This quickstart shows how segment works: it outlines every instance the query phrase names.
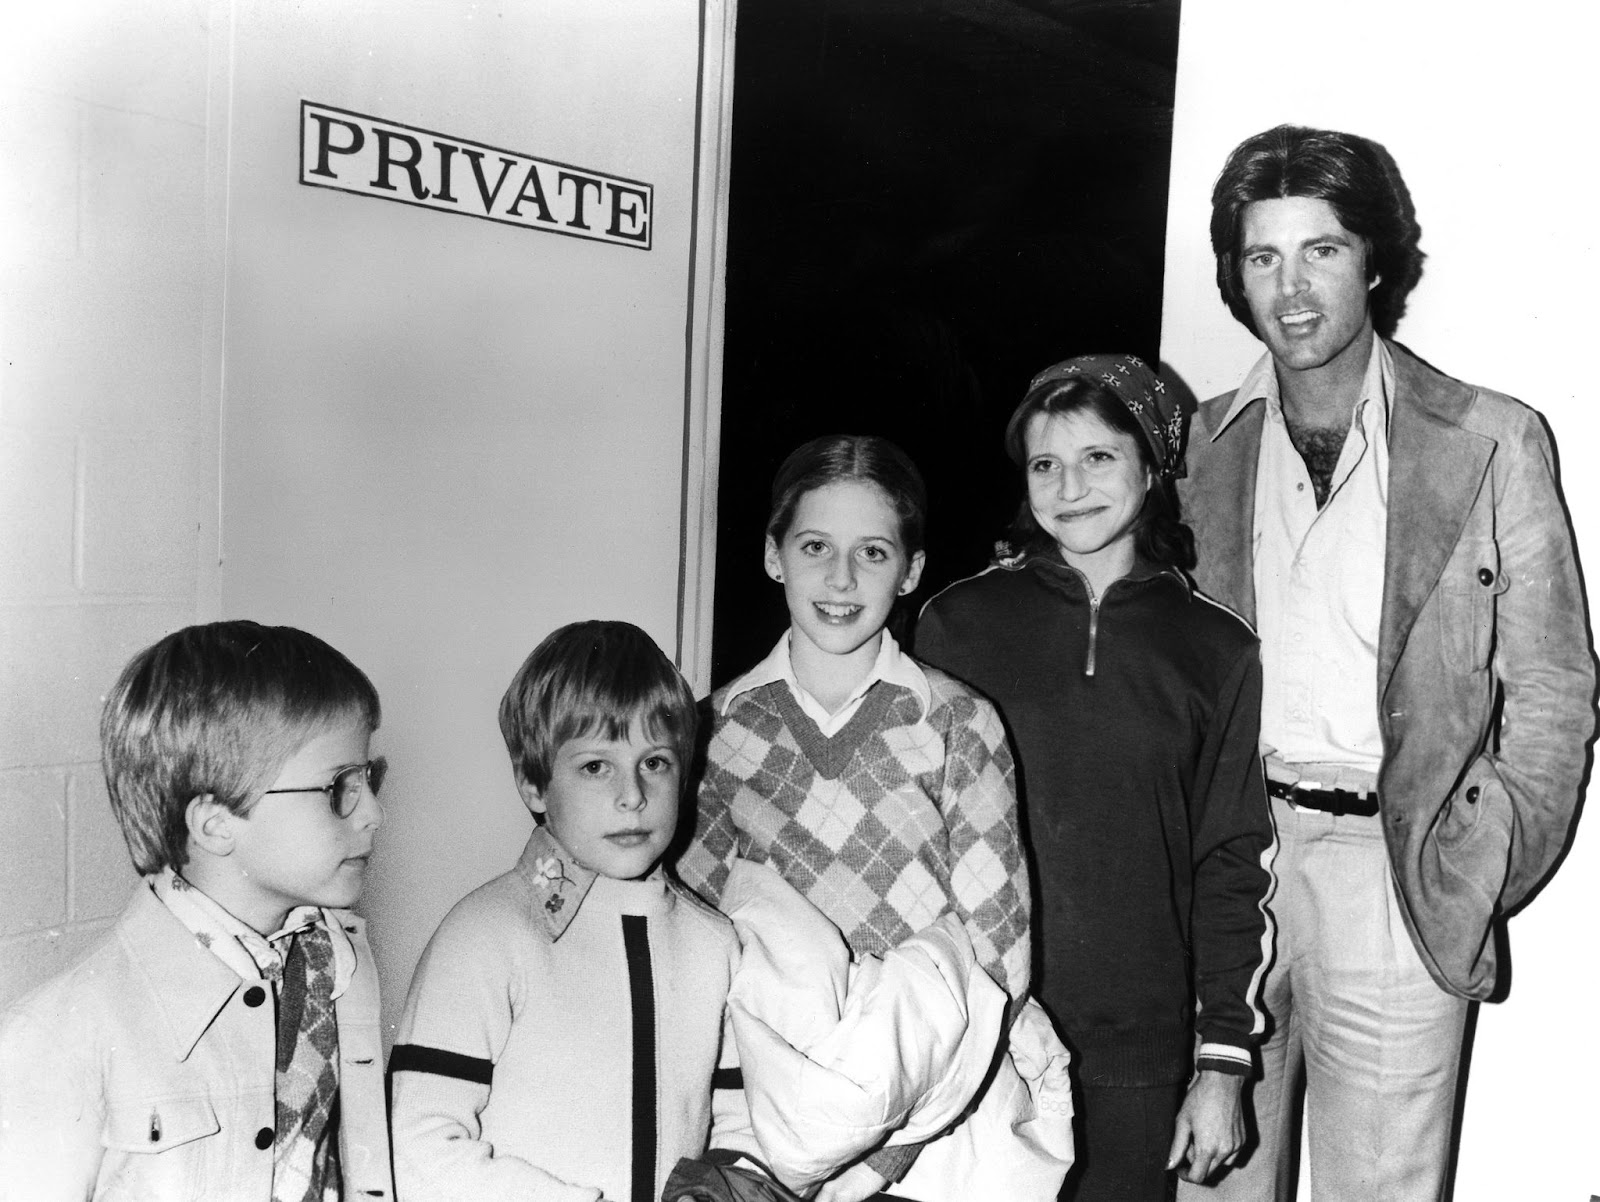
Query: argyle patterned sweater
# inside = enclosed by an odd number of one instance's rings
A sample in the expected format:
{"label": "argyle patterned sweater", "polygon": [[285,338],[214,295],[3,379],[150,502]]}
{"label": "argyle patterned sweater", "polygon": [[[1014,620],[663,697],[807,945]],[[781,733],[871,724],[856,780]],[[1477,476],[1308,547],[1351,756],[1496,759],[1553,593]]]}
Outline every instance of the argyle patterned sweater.
{"label": "argyle patterned sweater", "polygon": [[769,863],[838,926],[856,955],[884,953],[949,911],[958,914],[970,936],[977,960],[1015,1000],[1027,994],[1030,973],[1029,886],[1015,799],[1013,762],[998,715],[988,702],[941,671],[925,669],[933,701],[927,712],[915,692],[882,680],[871,687],[856,714],[832,738],[824,737],[782,681],[759,686],[730,699],[727,686],[711,697],[712,721],[693,839],[677,866],[683,881],[713,903],[719,901],[734,857]]}

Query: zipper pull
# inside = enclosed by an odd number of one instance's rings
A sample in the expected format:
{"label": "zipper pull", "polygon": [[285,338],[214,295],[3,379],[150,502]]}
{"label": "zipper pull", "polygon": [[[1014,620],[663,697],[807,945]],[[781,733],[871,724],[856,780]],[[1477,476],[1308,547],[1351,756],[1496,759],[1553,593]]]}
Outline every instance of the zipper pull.
{"label": "zipper pull", "polygon": [[150,1143],[156,1143],[160,1142],[162,1133],[159,1115],[157,1111],[153,1110],[150,1117],[149,1136]]}

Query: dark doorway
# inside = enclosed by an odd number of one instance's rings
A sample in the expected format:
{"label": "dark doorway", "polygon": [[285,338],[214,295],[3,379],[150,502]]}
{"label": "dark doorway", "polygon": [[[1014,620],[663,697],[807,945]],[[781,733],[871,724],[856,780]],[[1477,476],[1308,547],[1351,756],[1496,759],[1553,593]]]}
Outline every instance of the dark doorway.
{"label": "dark doorway", "polygon": [[787,625],[782,591],[761,572],[761,549],[770,481],[783,456],[809,437],[841,432],[882,434],[904,446],[927,477],[931,497],[927,570],[910,611],[945,584],[983,568],[1020,495],[1020,482],[1000,447],[1004,424],[1033,372],[1063,357],[1095,351],[1130,351],[1157,361],[1166,206],[1179,0],[748,0],[738,13],[713,674],[718,686],[757,662]]}

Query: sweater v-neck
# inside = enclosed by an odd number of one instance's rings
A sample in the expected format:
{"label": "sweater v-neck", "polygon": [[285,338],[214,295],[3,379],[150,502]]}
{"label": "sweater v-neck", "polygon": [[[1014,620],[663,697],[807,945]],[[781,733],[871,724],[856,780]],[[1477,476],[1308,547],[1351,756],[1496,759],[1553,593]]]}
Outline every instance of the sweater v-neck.
{"label": "sweater v-neck", "polygon": [[801,707],[788,686],[780,681],[772,687],[780,717],[793,735],[802,752],[821,777],[830,781],[839,779],[864,744],[881,729],[890,707],[900,694],[907,691],[903,687],[880,680],[873,684],[846,725],[831,737],[823,734],[815,722]]}

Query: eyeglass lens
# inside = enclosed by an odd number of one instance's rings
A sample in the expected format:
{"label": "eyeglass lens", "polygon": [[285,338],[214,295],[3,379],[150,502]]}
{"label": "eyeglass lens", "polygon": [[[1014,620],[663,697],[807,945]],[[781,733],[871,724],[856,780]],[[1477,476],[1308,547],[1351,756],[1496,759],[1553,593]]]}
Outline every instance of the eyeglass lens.
{"label": "eyeglass lens", "polygon": [[348,817],[360,802],[363,786],[370,788],[375,796],[381,787],[387,768],[386,760],[380,757],[365,764],[351,766],[338,774],[334,781],[332,798],[335,809],[339,817]]}

